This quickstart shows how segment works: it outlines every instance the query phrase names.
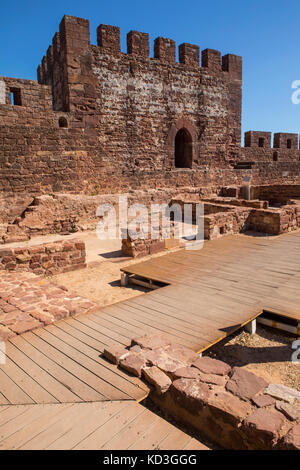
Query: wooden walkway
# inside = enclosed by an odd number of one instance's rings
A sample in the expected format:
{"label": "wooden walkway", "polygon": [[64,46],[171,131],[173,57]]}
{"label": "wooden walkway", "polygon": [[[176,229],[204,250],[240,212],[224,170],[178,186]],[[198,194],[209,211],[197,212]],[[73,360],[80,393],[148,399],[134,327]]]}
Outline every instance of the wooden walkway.
{"label": "wooden walkway", "polygon": [[0,450],[67,450],[71,449],[78,450],[158,450],[207,450],[206,446],[136,402],[116,401],[112,402],[79,403],[36,405],[0,406]]}
{"label": "wooden walkway", "polygon": [[[285,316],[300,323],[300,231],[278,237],[262,237],[240,236],[225,237],[213,242],[206,243],[202,250],[183,250],[133,265],[123,269],[128,276],[160,283],[168,286],[154,291],[150,295],[136,298],[104,309],[113,315],[116,309],[126,309],[128,315],[139,309],[141,319],[153,327],[170,334],[180,336],[182,341],[197,351],[201,352],[260,315],[264,310]],[[189,336],[183,338],[183,331]]]}
{"label": "wooden walkway", "polygon": [[[138,402],[149,394],[148,386],[139,379],[131,376],[105,360],[101,355],[106,345],[117,343],[129,345],[132,338],[147,333],[165,333],[173,341],[201,352],[258,316],[265,309],[282,313],[300,322],[299,308],[300,252],[300,232],[275,237],[261,237],[233,236],[206,243],[204,249],[197,251],[182,250],[125,268],[126,273],[170,285],[146,294],[107,307],[95,312],[63,320],[56,323],[13,338],[6,343],[7,364],[0,365],[0,418],[9,417],[0,428],[0,447],[41,448],[76,448],[85,445],[89,448],[108,446],[139,446],[150,449],[158,445],[171,446],[181,442],[177,429],[163,435],[165,421],[161,420],[144,432],[146,439],[142,441],[136,434],[135,428],[126,421],[113,421],[120,415],[125,418],[127,411],[136,424],[143,427],[142,413],[150,416]],[[115,425],[93,419],[107,406],[116,406],[109,421]],[[193,448],[191,438],[186,435],[185,448]],[[106,434],[107,427],[113,431],[114,435]],[[83,418],[75,426],[77,416]]]}

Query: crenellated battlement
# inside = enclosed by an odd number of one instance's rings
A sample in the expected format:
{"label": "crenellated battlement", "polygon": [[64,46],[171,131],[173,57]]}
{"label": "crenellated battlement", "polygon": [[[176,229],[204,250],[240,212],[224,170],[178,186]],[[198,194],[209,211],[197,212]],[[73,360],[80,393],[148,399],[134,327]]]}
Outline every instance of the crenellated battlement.
{"label": "crenellated battlement", "polygon": [[198,45],[185,42],[177,47],[174,40],[160,36],[154,40],[154,55],[150,57],[151,44],[147,33],[133,30],[127,33],[127,52],[121,51],[121,32],[118,26],[100,24],[97,29],[97,45],[91,45],[89,20],[70,16],[64,16],[37,70],[38,82],[0,76],[0,171],[0,188],[2,192],[24,195],[31,195],[65,192],[94,194],[127,191],[131,189],[182,188],[186,187],[203,188],[242,184],[244,177],[251,174],[253,183],[261,184],[267,181],[300,181],[300,153],[297,134],[278,133],[274,135],[274,148],[271,148],[272,133],[251,131],[245,134],[245,148],[241,146],[242,57],[231,54],[222,55],[220,51],[212,49],[201,50]]}
{"label": "crenellated battlement", "polygon": [[[84,19],[65,15],[60,23],[59,32],[54,35],[52,43],[49,47],[38,68],[38,79],[39,83],[49,84],[53,70],[54,61],[67,60],[67,55],[71,54],[78,55],[88,48],[90,44],[90,36],[89,21]],[[226,72],[235,79],[242,80],[242,57],[229,54],[222,56],[220,51],[209,49],[202,50],[200,65],[200,46],[187,43],[178,45],[179,64],[191,67],[202,67],[213,72]],[[121,56],[121,49],[120,28],[115,26],[100,24],[97,29],[97,46],[102,53],[116,57]],[[150,59],[150,51],[149,34],[137,31],[130,31],[127,35],[127,55],[139,59]],[[176,64],[176,45],[174,40],[167,38],[159,37],[154,40],[154,58],[165,63]]]}
{"label": "crenellated battlement", "polygon": [[298,134],[292,133],[274,133],[273,140],[273,145],[271,148],[272,132],[254,131],[245,132],[244,141],[244,147],[261,148],[265,148],[284,149],[299,150],[299,139]]}

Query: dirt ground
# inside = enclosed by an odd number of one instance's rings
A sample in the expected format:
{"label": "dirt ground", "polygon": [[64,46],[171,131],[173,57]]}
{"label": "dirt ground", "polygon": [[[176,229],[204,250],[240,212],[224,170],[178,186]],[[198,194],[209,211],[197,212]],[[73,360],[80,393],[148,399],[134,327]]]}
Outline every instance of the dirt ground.
{"label": "dirt ground", "polygon": [[87,269],[65,273],[53,276],[51,280],[59,285],[63,285],[75,293],[84,293],[84,297],[88,298],[96,302],[101,306],[109,305],[144,293],[147,289],[137,286],[120,287],[120,269],[125,266],[140,262],[155,257],[164,256],[168,251],[144,257],[142,260],[138,258],[134,259],[126,257],[122,254],[120,240],[98,240],[94,232],[86,233],[81,234],[77,234],[77,237],[85,241],[86,245],[87,259]]}
{"label": "dirt ground", "polygon": [[244,367],[262,377],[267,381],[271,383],[280,383],[296,389],[300,392],[300,364],[292,362],[291,358],[293,351],[291,347],[296,338],[281,331],[266,327],[261,325],[257,325],[257,331],[255,335],[251,335],[243,330],[237,332],[211,348],[207,354],[211,357],[222,360],[233,366],[239,366]]}

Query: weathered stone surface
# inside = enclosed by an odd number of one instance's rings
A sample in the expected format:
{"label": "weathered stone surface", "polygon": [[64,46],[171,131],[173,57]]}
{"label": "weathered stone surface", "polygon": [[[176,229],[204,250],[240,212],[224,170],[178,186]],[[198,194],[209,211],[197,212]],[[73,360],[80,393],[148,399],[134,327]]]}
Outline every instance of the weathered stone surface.
{"label": "weathered stone surface", "polygon": [[178,379],[173,382],[170,388],[170,392],[178,402],[182,406],[191,412],[196,413],[205,406],[209,398],[212,393],[208,385],[193,379]]}
{"label": "weathered stone surface", "polygon": [[270,384],[266,389],[264,393],[273,397],[277,399],[282,400],[286,402],[291,404],[296,403],[300,403],[300,392],[281,384]]}
{"label": "weathered stone surface", "polygon": [[173,343],[165,348],[166,351],[168,355],[188,365],[190,365],[194,362],[199,358],[199,355],[192,350],[181,345],[173,344]]}
{"label": "weathered stone surface", "polygon": [[185,366],[186,364],[168,355],[163,349],[151,350],[153,351],[145,352],[141,353],[150,364],[156,366],[169,375],[172,375],[176,370]]}
{"label": "weathered stone surface", "polygon": [[215,417],[217,417],[222,421],[226,421],[230,420],[231,424],[235,426],[239,422],[246,417],[251,410],[251,406],[243,401],[237,397],[225,391],[219,391],[209,396],[208,403]]}
{"label": "weathered stone surface", "polygon": [[142,348],[138,345],[133,345],[135,346],[131,346],[130,349],[129,347],[130,351],[138,353],[142,352]]}
{"label": "weathered stone surface", "polygon": [[116,345],[109,346],[105,348],[103,353],[106,358],[107,359],[114,364],[119,364],[120,360],[125,358],[126,357],[131,353],[121,345],[119,344],[114,344]]}
{"label": "weathered stone surface", "polygon": [[27,318],[29,319],[23,320],[17,321],[17,322],[9,326],[9,327],[13,332],[17,334],[21,334],[39,327],[43,326],[43,324],[39,321],[31,317]]}
{"label": "weathered stone surface", "polygon": [[284,440],[283,447],[289,450],[300,450],[300,423],[293,426],[285,437]]}
{"label": "weathered stone surface", "polygon": [[171,379],[165,374],[162,370],[155,366],[151,366],[153,367],[147,367],[143,369],[143,374],[146,380],[155,387],[156,391],[161,394],[161,393],[165,393],[169,388],[172,383]]}
{"label": "weathered stone surface", "polygon": [[279,401],[276,401],[276,409],[284,414],[288,419],[292,421],[297,421],[295,420],[300,419],[300,406],[294,405],[281,401],[277,400]]}
{"label": "weathered stone surface", "polygon": [[199,370],[199,375],[198,379],[202,382],[210,384],[212,384],[220,386],[225,387],[225,386],[227,379],[225,376],[222,376],[214,374],[207,374],[201,373]]}
{"label": "weathered stone surface", "polygon": [[146,364],[145,360],[141,358],[138,354],[134,353],[131,353],[128,355],[124,357],[126,358],[120,359],[119,363],[120,367],[127,371],[128,372],[136,376],[141,377],[142,373],[142,369],[146,366]]}
{"label": "weathered stone surface", "polygon": [[229,374],[231,370],[231,367],[227,364],[221,361],[205,356],[206,357],[201,357],[196,360],[192,365],[198,369],[202,372],[208,374],[212,374],[224,376]]}
{"label": "weathered stone surface", "polygon": [[254,397],[252,398],[252,402],[259,408],[263,408],[271,405],[275,405],[276,400],[273,397],[265,395],[260,395],[256,397]]}
{"label": "weathered stone surface", "polygon": [[243,428],[245,431],[248,439],[256,443],[257,449],[265,449],[272,448],[275,439],[278,438],[281,429],[285,421],[285,419],[283,415],[277,411],[271,411],[261,408],[254,411],[245,421]]}
{"label": "weathered stone surface", "polygon": [[14,336],[17,334],[8,328],[4,326],[0,325],[0,340],[2,341],[6,341],[10,338]]}
{"label": "weathered stone surface", "polygon": [[155,350],[153,349],[163,348],[171,344],[170,340],[169,340],[165,337],[161,335],[145,335],[145,336],[138,338],[133,339],[131,344],[133,345],[131,346],[138,345],[142,348],[146,349]]}
{"label": "weathered stone surface", "polygon": [[247,370],[239,367],[234,367],[232,376],[226,385],[226,389],[235,395],[239,396],[241,398],[246,400],[251,399],[268,385],[266,381]]}
{"label": "weathered stone surface", "polygon": [[183,378],[194,379],[198,379],[200,375],[200,371],[196,369],[198,368],[192,367],[184,367],[177,369],[173,374],[174,378],[176,379]]}

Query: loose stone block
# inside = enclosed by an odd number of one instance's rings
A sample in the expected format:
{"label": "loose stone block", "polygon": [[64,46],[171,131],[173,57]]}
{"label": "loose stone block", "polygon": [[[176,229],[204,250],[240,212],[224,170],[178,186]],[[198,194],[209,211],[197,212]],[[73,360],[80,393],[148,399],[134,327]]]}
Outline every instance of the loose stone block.
{"label": "loose stone block", "polygon": [[157,367],[155,366],[151,366],[153,367],[145,368],[143,370],[143,374],[146,380],[155,387],[156,391],[161,394],[166,392],[169,388],[172,383],[171,379],[161,370]]}
{"label": "loose stone block", "polygon": [[265,395],[262,395],[252,398],[252,402],[259,408],[263,408],[268,406],[275,405],[276,400],[273,397]]}
{"label": "loose stone block", "polygon": [[171,345],[167,346],[165,350],[169,356],[170,356],[188,365],[190,365],[199,358],[199,355],[192,350],[181,345],[174,344],[172,343]]}
{"label": "loose stone block", "polygon": [[270,384],[266,389],[264,393],[273,397],[277,399],[282,400],[288,403],[292,404],[296,403],[300,403],[300,394],[297,390],[293,389],[281,384]]}
{"label": "loose stone block", "polygon": [[231,368],[228,364],[227,364],[221,361],[205,356],[204,357],[198,358],[192,365],[204,373],[209,374],[221,375],[221,376],[230,374]]}
{"label": "loose stone block", "polygon": [[192,413],[196,413],[204,407],[212,393],[208,385],[192,379],[185,379],[181,379],[175,380],[170,388],[170,392],[172,395],[180,405],[185,408]]}
{"label": "loose stone block", "polygon": [[198,369],[194,367],[184,367],[177,369],[173,374],[174,378],[177,379],[183,378],[194,379],[198,379],[200,374],[200,371],[196,370]]}
{"label": "loose stone block", "polygon": [[264,389],[265,389],[268,384],[265,380],[257,376],[251,372],[245,369],[237,367],[233,367],[233,373],[229,381],[227,382],[226,387],[227,390],[245,400],[254,398],[253,397]]}
{"label": "loose stone block", "polygon": [[284,439],[283,447],[289,450],[300,450],[300,423],[292,427]]}
{"label": "loose stone block", "polygon": [[295,420],[300,419],[300,405],[298,406],[289,404],[282,401],[276,401],[276,409],[284,414],[288,419],[292,421],[297,421]]}
{"label": "loose stone block", "polygon": [[281,429],[285,421],[285,419],[283,415],[277,411],[270,411],[263,408],[254,411],[245,421],[243,428],[246,434],[248,439],[253,440],[255,443],[257,449],[269,449],[273,447],[273,442],[279,435]]}
{"label": "loose stone block", "polygon": [[161,335],[145,335],[145,336],[133,339],[131,343],[132,346],[137,345],[139,345],[141,348],[153,350],[153,349],[164,348],[170,345],[172,343],[167,338]]}
{"label": "loose stone block", "polygon": [[133,353],[129,353],[129,355],[126,355],[124,359],[120,359],[119,364],[121,368],[122,368],[128,372],[138,377],[141,377],[142,373],[142,369],[146,366],[146,361],[137,354]]}
{"label": "loose stone block", "polygon": [[107,359],[114,364],[119,364],[120,360],[125,358],[126,357],[131,353],[120,344],[116,344],[105,348],[103,353],[106,358]]}

